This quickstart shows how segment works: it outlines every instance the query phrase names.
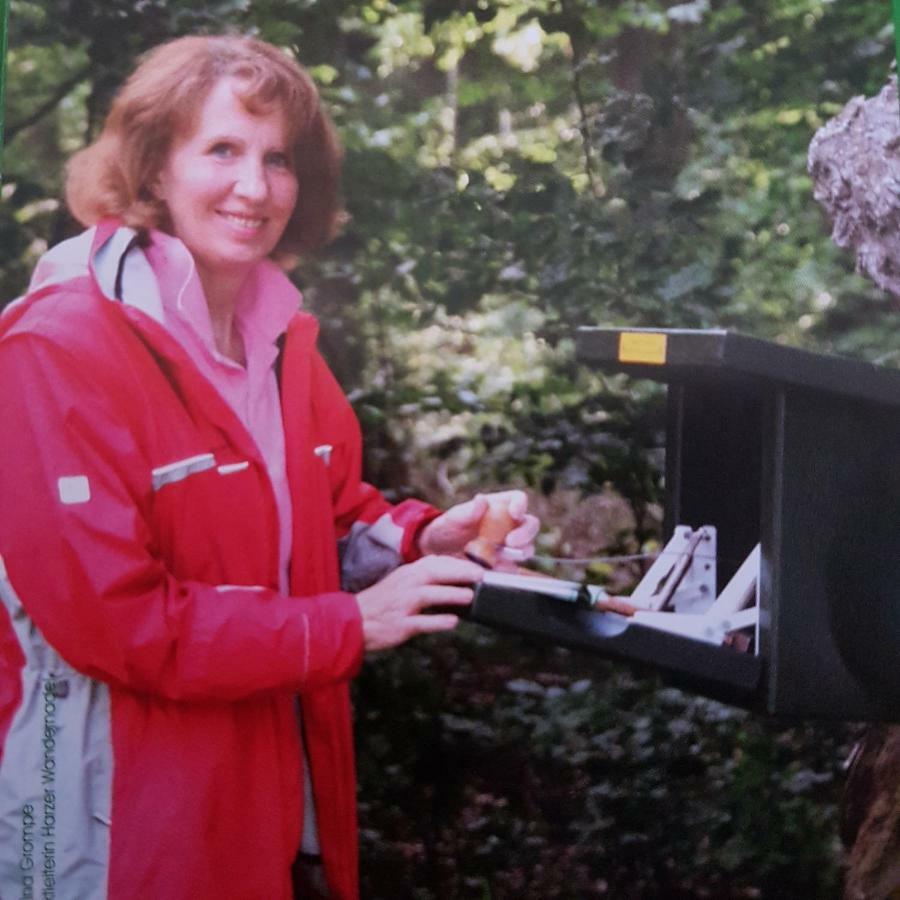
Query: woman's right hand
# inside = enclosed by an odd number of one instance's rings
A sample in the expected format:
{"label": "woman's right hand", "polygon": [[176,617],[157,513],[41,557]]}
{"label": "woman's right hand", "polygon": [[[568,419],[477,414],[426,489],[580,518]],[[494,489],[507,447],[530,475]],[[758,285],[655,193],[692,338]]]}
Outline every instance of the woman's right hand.
{"label": "woman's right hand", "polygon": [[431,555],[396,569],[380,581],[355,595],[362,617],[365,650],[372,651],[387,649],[398,645],[416,635],[453,629],[458,624],[458,616],[451,613],[426,613],[427,607],[465,606],[471,603],[473,595],[472,585],[480,581],[484,571],[482,567],[467,560],[446,556]]}

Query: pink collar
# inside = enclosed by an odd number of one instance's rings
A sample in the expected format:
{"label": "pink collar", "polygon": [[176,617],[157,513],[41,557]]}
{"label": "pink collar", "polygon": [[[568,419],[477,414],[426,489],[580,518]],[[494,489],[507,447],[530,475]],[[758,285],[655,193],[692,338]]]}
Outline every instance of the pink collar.
{"label": "pink collar", "polygon": [[[276,352],[275,343],[302,304],[302,295],[281,270],[271,260],[263,260],[251,271],[242,287],[236,310],[237,326],[244,342],[247,358],[257,360],[265,365],[270,364]],[[219,354],[215,348],[209,311],[192,256],[181,241],[163,232],[150,231],[151,242],[143,251],[155,276],[165,317],[175,317],[188,325],[201,341],[205,349],[216,361],[236,365]]]}

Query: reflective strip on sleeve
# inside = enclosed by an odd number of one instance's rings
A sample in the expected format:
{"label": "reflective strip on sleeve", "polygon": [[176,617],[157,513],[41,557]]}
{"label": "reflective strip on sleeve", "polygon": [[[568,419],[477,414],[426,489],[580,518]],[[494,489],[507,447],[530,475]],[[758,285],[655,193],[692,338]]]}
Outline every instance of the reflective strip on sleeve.
{"label": "reflective strip on sleeve", "polygon": [[368,534],[370,539],[379,543],[383,546],[399,553],[404,535],[404,529],[396,524],[389,513],[385,513],[369,527]]}
{"label": "reflective strip on sleeve", "polygon": [[205,453],[157,467],[152,470],[152,483],[154,491],[158,491],[164,486],[184,479],[189,476],[215,467],[215,459],[213,453]]}
{"label": "reflective strip on sleeve", "polygon": [[309,620],[305,611],[302,615],[304,623],[304,656],[303,671],[305,675],[309,670],[310,654],[310,647]]}
{"label": "reflective strip on sleeve", "polygon": [[344,590],[355,592],[371,585],[402,563],[400,552],[404,531],[392,519],[389,513],[385,513],[371,525],[355,521],[347,535],[338,541],[341,566],[341,583]]}

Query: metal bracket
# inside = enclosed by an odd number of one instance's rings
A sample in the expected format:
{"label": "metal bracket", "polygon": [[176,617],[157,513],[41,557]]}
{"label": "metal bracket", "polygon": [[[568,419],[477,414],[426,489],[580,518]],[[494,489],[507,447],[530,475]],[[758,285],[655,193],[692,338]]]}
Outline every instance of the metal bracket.
{"label": "metal bracket", "polygon": [[[636,624],[718,645],[730,642],[739,647],[750,645],[745,633],[752,628],[754,632],[754,647],[759,648],[759,610],[758,597],[761,547],[757,544],[716,599],[713,591],[679,607],[675,605],[675,612],[663,612],[661,608],[636,610],[631,620]],[[692,534],[688,528],[678,542],[695,557],[697,548],[703,545],[694,538],[710,527],[706,527]],[[715,555],[711,559],[700,559],[704,587],[708,587],[707,579],[711,573],[713,584],[715,580]],[[696,567],[698,560],[693,559],[688,563],[682,560],[671,571],[676,574],[682,568],[687,572]],[[632,602],[651,572],[647,574],[632,596]]]}
{"label": "metal bracket", "polygon": [[690,613],[707,610],[715,597],[716,565],[716,528],[707,525],[695,530],[687,526],[677,526],[671,538],[628,599],[634,606],[653,611],[673,610],[678,613]]}

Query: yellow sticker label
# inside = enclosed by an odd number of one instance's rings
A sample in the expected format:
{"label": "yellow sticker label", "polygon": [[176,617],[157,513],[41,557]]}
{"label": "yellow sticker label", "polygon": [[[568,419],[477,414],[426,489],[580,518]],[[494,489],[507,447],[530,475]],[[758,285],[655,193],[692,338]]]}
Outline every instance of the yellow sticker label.
{"label": "yellow sticker label", "polygon": [[666,363],[667,339],[666,334],[645,332],[624,332],[620,334],[618,356],[619,361],[625,363],[637,363],[657,365],[662,365]]}

